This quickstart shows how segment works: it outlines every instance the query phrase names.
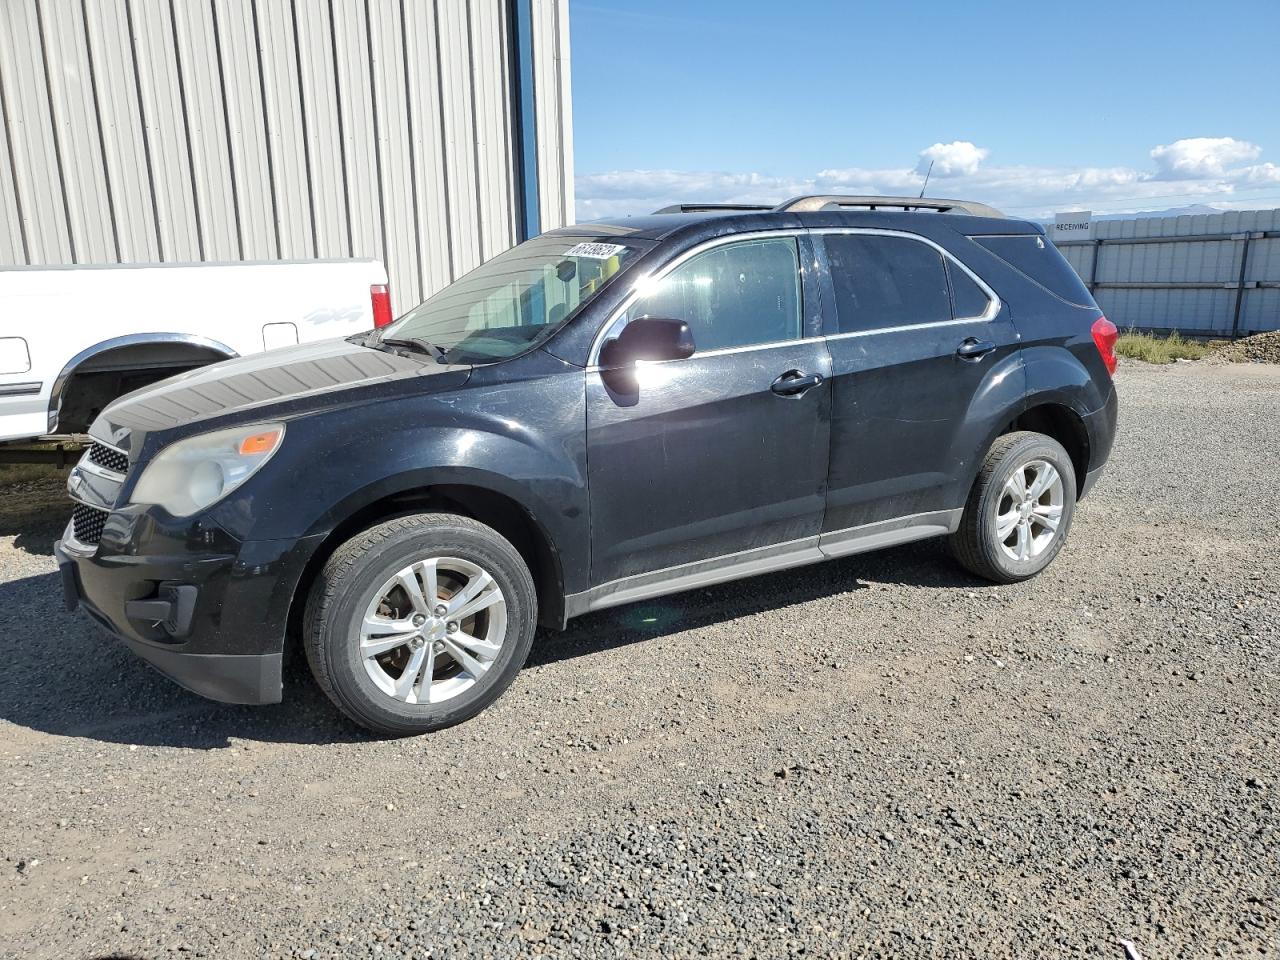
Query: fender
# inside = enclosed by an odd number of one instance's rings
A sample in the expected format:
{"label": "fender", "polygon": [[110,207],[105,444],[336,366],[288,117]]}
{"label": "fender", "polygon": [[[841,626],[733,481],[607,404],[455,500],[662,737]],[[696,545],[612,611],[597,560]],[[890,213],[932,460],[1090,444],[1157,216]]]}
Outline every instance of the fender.
{"label": "fender", "polygon": [[[1005,402],[992,409],[986,423],[986,434],[974,440],[977,458],[964,473],[963,487],[959,491],[959,503],[963,503],[976,477],[985,453],[1010,424],[1025,412],[1039,406],[1056,405],[1069,409],[1088,427],[1091,415],[1106,406],[1107,398],[1101,394],[1095,381],[1074,353],[1059,346],[1030,346],[1019,351],[1025,382],[1024,391],[1016,397],[1005,397]],[[1093,430],[1088,430],[1092,464],[1097,462],[1097,442]],[[1077,482],[1084,484],[1082,475]]]}
{"label": "fender", "polygon": [[991,368],[972,397],[963,419],[958,420],[950,458],[955,478],[948,492],[946,502],[961,508],[964,504],[983,459],[992,442],[1021,411],[1026,393],[1026,372],[1022,350],[1014,350]]}
{"label": "fender", "polygon": [[1076,339],[1063,346],[1027,346],[1022,351],[1026,373],[1027,408],[1046,403],[1056,403],[1071,409],[1083,419],[1103,408],[1108,400],[1110,379],[1105,373],[1097,378],[1080,359],[1081,352],[1096,354],[1096,348],[1090,338]]}
{"label": "fender", "polygon": [[203,348],[222,354],[222,359],[235,359],[240,355],[224,343],[201,336],[181,333],[148,333],[122,336],[97,343],[79,352],[66,363],[53,382],[48,407],[51,427],[56,424],[56,419],[61,407],[62,397],[68,382],[79,366],[94,357],[115,349],[154,343],[173,344]]}
{"label": "fender", "polygon": [[[462,486],[499,494],[519,505],[557,555],[561,553],[560,544],[572,535],[576,517],[560,511],[532,492],[528,485],[511,482],[510,478],[492,470],[454,464],[432,466],[406,471],[378,480],[352,492],[318,517],[304,536],[308,537],[326,534],[357,513],[381,501],[441,486]],[[587,536],[588,530],[583,522],[582,536]]]}
{"label": "fender", "polygon": [[[1113,380],[1104,367],[1090,337],[1078,337],[1068,343],[1065,347],[1034,347],[1025,351],[1029,356],[1027,409],[1046,404],[1057,404],[1073,411],[1084,424],[1088,444],[1087,473],[1095,475],[1109,458],[1115,435],[1117,399]],[[1083,476],[1077,479],[1083,492],[1089,488],[1090,482]]]}
{"label": "fender", "polygon": [[[584,423],[583,376],[579,373],[543,378],[538,405],[522,404],[519,412],[509,406],[516,398],[509,383],[488,384],[435,394],[400,397],[396,401],[337,406],[321,414],[286,421],[286,438],[276,456],[253,478],[210,511],[209,517],[241,541],[320,539],[352,517],[380,501],[442,485],[468,486],[503,496],[521,507],[560,559],[566,590],[580,589],[588,574],[589,530]],[[463,391],[468,395],[465,406],[457,402]]]}
{"label": "fender", "polygon": [[[396,506],[397,499],[417,510],[423,493],[430,490],[446,504],[456,504],[466,512],[512,536],[503,527],[505,518],[517,511],[526,526],[532,527],[538,543],[526,543],[534,552],[540,572],[536,571],[540,592],[544,585],[542,615],[550,618],[543,621],[562,629],[566,577],[565,564],[578,564],[571,574],[576,584],[587,575],[586,542],[572,539],[588,533],[559,516],[551,505],[529,495],[529,490],[492,471],[463,467],[440,467],[405,473],[356,491],[329,513],[336,522],[329,532],[354,519],[356,528],[368,525],[360,521],[361,514],[370,508],[379,516],[403,511]],[[489,513],[493,493],[505,499],[501,514]],[[328,532],[318,531],[306,540],[316,546],[328,539]],[[571,549],[575,542],[582,542],[583,550]],[[512,537],[517,546],[523,548],[519,540]],[[562,552],[562,543],[570,547]]]}

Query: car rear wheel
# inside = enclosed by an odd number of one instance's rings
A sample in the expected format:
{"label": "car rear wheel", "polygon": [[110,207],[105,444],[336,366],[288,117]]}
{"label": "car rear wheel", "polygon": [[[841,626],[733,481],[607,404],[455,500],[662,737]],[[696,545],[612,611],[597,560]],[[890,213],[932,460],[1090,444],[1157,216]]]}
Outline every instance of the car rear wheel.
{"label": "car rear wheel", "polygon": [[971,491],[959,529],[950,538],[951,552],[964,567],[980,577],[1000,583],[1012,583],[1032,577],[1050,564],[1065,544],[1076,502],[1076,477],[1071,459],[1059,443],[1047,435],[1023,431],[1000,436],[991,447]]}
{"label": "car rear wheel", "polygon": [[470,518],[449,514],[420,514],[397,518],[368,529],[339,548],[327,562],[311,591],[306,611],[304,641],[308,661],[317,682],[339,709],[361,726],[386,735],[412,735],[442,728],[467,720],[494,702],[514,679],[527,658],[536,626],[536,596],[531,574],[516,549],[494,530]]}

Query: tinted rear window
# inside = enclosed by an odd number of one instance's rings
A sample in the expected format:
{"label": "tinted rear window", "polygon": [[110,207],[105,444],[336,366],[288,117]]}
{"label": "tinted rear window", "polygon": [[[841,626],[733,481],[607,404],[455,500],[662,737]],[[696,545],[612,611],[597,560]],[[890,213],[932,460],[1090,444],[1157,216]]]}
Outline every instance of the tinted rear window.
{"label": "tinted rear window", "polygon": [[1030,279],[1068,303],[1088,307],[1095,306],[1086,286],[1053,244],[1036,235],[1013,236],[977,236],[971,238]]}
{"label": "tinted rear window", "polygon": [[844,333],[949,320],[952,315],[946,273],[942,258],[935,249],[921,242],[905,238],[853,234],[841,235],[833,234],[824,237],[835,292],[839,331]]}

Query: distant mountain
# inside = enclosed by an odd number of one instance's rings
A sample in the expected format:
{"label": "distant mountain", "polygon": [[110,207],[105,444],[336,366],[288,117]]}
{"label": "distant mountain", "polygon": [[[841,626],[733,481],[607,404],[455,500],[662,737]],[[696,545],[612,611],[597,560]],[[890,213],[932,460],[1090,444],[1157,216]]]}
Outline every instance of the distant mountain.
{"label": "distant mountain", "polygon": [[[1093,221],[1140,219],[1189,215],[1202,215],[1223,213],[1227,211],[1205,204],[1194,204],[1157,211],[1145,211],[1129,213],[1097,214],[1093,215]],[[1052,218],[1046,218],[1040,222],[1047,227],[1051,226],[1054,222]]]}
{"label": "distant mountain", "polygon": [[1135,219],[1189,215],[1202,215],[1226,212],[1210,205],[1202,204],[1193,204],[1157,211],[1145,211],[1133,213],[1123,213],[1099,215],[1094,216],[1093,220],[1116,220]]}

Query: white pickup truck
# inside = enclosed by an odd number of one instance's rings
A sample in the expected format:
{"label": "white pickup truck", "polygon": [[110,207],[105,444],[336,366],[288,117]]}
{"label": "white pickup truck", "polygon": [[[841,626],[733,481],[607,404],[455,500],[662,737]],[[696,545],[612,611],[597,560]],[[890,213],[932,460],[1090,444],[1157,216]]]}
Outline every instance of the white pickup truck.
{"label": "white pickup truck", "polygon": [[228,264],[179,264],[91,267],[21,267],[0,269],[0,443],[30,439],[49,434],[84,432],[99,410],[122,394],[183,371],[214,362],[277,347],[347,335],[391,321],[386,269],[375,259]]}

